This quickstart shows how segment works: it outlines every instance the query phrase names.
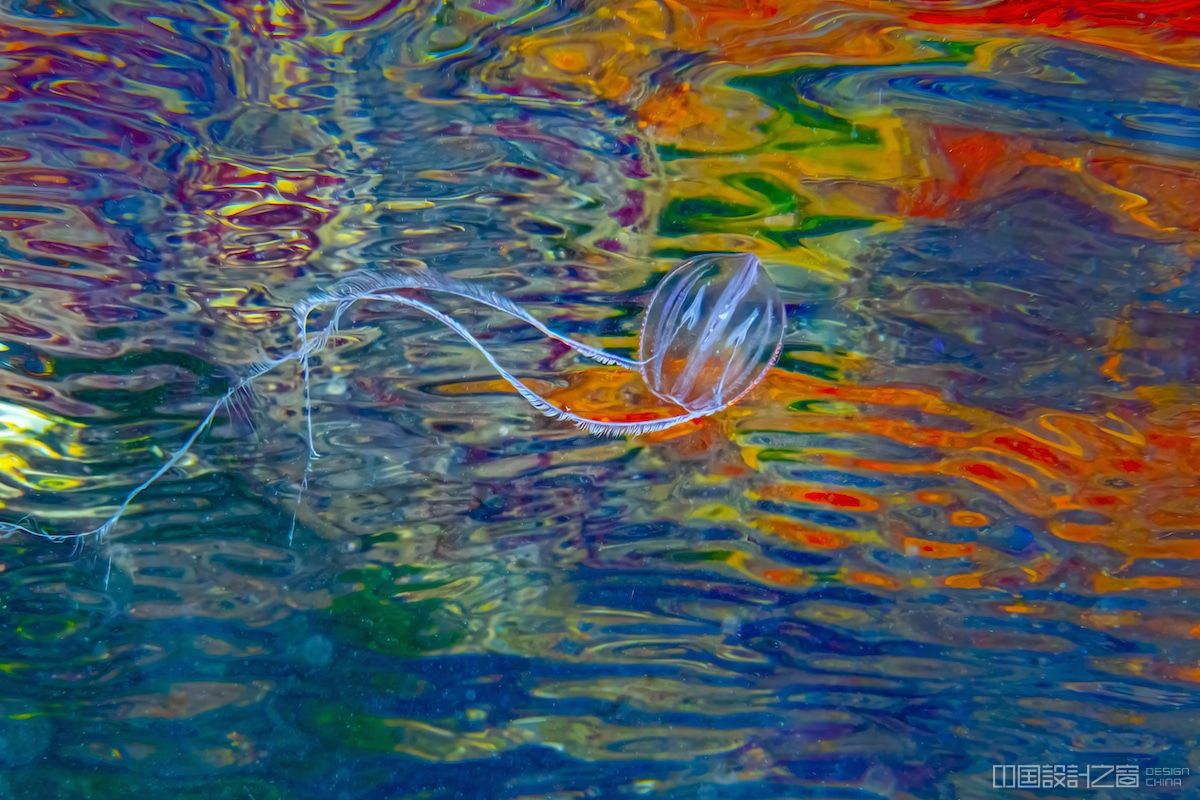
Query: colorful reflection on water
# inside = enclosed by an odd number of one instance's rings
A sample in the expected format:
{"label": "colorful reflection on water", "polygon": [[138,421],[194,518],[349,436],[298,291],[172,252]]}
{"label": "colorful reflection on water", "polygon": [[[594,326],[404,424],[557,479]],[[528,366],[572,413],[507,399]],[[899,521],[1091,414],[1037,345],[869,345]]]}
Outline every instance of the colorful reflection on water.
{"label": "colorful reflection on water", "polygon": [[[1200,11],[1191,0],[943,0],[526,2],[3,0],[0,4],[0,513],[60,530],[91,526],[177,446],[231,379],[292,340],[289,307],[353,269],[419,265],[502,292],[561,331],[616,350],[635,346],[639,311],[665,270],[695,252],[755,252],[784,291],[790,325],[781,362],[759,389],[720,416],[638,439],[595,439],[531,413],[465,344],[433,322],[385,309],[363,311],[314,372],[318,450],[292,544],[286,541],[306,453],[299,374],[273,373],[261,408],[217,426],[173,477],[144,494],[109,540],[76,550],[29,537],[0,540],[0,796],[233,798],[522,797],[1077,797],[1080,791],[993,789],[994,764],[1137,765],[1141,797],[1187,797],[1200,780],[1200,409],[1195,394],[1200,375]],[[591,364],[500,315],[449,304],[508,366],[561,406],[615,420],[662,409],[634,375]],[[1147,768],[1190,768],[1183,788],[1149,787]]]}

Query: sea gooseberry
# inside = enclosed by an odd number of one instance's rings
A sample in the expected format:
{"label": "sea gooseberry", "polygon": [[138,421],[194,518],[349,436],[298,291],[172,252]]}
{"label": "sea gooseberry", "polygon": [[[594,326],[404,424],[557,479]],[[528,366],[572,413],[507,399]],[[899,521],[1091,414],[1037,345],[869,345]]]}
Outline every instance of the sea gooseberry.
{"label": "sea gooseberry", "polygon": [[694,257],[672,270],[658,286],[645,313],[640,340],[641,372],[648,386],[658,396],[691,411],[711,413],[730,405],[761,381],[778,357],[782,346],[786,317],[780,292],[757,257],[751,254],[711,254]]}
{"label": "sea gooseberry", "polygon": [[[718,254],[693,257],[672,270],[659,284],[646,311],[640,338],[640,359],[634,360],[602,350],[556,332],[508,299],[468,283],[447,278],[430,271],[388,271],[355,273],[292,308],[299,328],[296,349],[260,363],[218,399],[181,446],[123,499],[106,521],[90,530],[70,534],[47,532],[35,524],[0,523],[0,535],[22,532],[57,540],[102,536],[110,531],[139,494],[180,463],[198,439],[223,410],[250,414],[246,396],[253,394],[253,382],[287,362],[297,362],[302,370],[306,427],[309,452],[301,494],[315,457],[310,390],[310,358],[323,350],[340,329],[343,316],[354,304],[365,300],[397,304],[421,312],[449,328],[478,350],[493,369],[535,408],[546,415],[571,422],[593,434],[622,435],[658,431],[717,412],[733,404],[763,378],[780,354],[786,317],[779,291],[756,256],[747,254]],[[683,413],[646,421],[618,422],[588,418],[556,406],[502,366],[485,345],[449,314],[405,292],[415,291],[454,295],[478,302],[516,318],[595,361],[640,372],[654,395],[681,406]],[[319,331],[309,331],[310,318],[315,310],[329,308],[328,320]]]}

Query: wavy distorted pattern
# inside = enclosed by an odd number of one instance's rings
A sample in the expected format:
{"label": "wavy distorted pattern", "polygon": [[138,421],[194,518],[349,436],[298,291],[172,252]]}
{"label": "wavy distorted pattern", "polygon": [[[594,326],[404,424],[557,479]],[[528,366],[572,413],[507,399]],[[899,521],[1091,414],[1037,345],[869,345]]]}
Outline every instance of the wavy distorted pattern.
{"label": "wavy distorted pattern", "polygon": [[[636,349],[639,312],[672,264],[702,252],[754,253],[785,300],[788,326],[778,365],[756,390],[721,415],[641,437],[598,440],[537,419],[438,322],[370,306],[311,364],[315,446],[322,454],[287,542],[305,450],[301,377],[282,369],[261,384],[262,405],[220,423],[126,514],[106,544],[74,550],[12,535],[0,548],[0,796],[237,798],[710,797],[972,798],[1022,794],[991,786],[993,764],[1105,764],[1192,769],[1181,788],[1140,786],[1138,796],[1180,798],[1195,790],[1200,676],[1198,408],[1200,16],[1190,0],[836,0],[571,0],[282,0],[273,3],[136,0],[0,0],[0,519],[33,518],[62,531],[101,518],[185,439],[209,405],[254,363],[291,346],[290,308],[355,271],[422,270],[506,296],[556,331],[622,354]],[[577,414],[633,423],[671,411],[635,374],[578,360],[568,347],[485,307],[438,301],[539,395]]]}
{"label": "wavy distorted pattern", "polygon": [[1095,143],[1138,148],[1140,152],[1193,156],[1200,143],[1200,103],[1194,91],[1194,71],[1164,66],[1139,65],[1133,58],[1070,49],[1034,40],[994,50],[987,55],[995,67],[985,73],[968,64],[925,63],[821,70],[802,73],[795,82],[796,94],[824,105],[856,111],[868,110],[873,104],[941,122],[979,129],[1031,134],[1048,139],[1078,140],[1082,136]]}

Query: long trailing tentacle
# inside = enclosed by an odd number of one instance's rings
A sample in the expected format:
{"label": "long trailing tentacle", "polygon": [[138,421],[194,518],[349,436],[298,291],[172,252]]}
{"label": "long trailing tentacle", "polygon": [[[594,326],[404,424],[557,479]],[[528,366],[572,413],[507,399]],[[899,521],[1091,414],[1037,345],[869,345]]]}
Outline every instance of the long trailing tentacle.
{"label": "long trailing tentacle", "polygon": [[164,461],[156,471],[133,489],[120,504],[110,517],[94,529],[68,534],[49,534],[35,528],[31,528],[21,523],[0,523],[0,536],[21,532],[57,541],[78,540],[93,536],[102,537],[109,532],[126,510],[139,495],[180,462],[199,438],[211,425],[221,410],[229,405],[235,396],[255,380],[280,365],[297,358],[298,353],[294,352],[278,358],[257,364],[244,379],[228,390],[214,405],[182,445]]}
{"label": "long trailing tentacle", "polygon": [[[297,349],[279,357],[256,364],[245,377],[220,397],[185,441],[153,473],[134,488],[103,523],[90,530],[64,534],[43,532],[35,522],[0,523],[0,536],[24,533],[56,541],[83,540],[90,536],[101,538],[108,534],[137,497],[177,465],[187,454],[224,408],[232,409],[239,396],[249,391],[253,382],[275,368],[292,361],[299,361],[303,372],[308,454],[301,492],[306,485],[313,459],[317,457],[312,432],[309,358],[325,348],[340,328],[341,317],[358,301],[371,299],[399,304],[421,312],[447,326],[481,353],[494,370],[534,408],[550,417],[571,422],[589,433],[599,435],[635,435],[659,431],[721,411],[726,405],[703,409],[650,421],[616,422],[586,418],[555,406],[502,366],[479,340],[464,327],[443,312],[418,300],[393,292],[403,289],[423,289],[448,293],[475,300],[527,322],[551,338],[564,343],[586,356],[603,363],[637,369],[641,362],[614,355],[556,333],[507,299],[446,279],[419,278],[409,273],[391,272],[352,277],[341,282],[329,292],[320,294],[298,304],[293,308],[299,327]],[[307,323],[313,310],[331,304],[336,304],[330,320],[318,333],[310,335]],[[294,533],[295,517],[288,538]]]}
{"label": "long trailing tentacle", "polygon": [[338,304],[329,324],[311,340],[308,335],[308,322],[313,306],[302,312],[299,305],[294,311],[298,319],[299,357],[302,371],[307,445],[306,460],[301,482],[298,490],[288,535],[289,546],[293,543],[299,509],[306,491],[314,460],[319,457],[315,445],[312,421],[311,380],[310,355],[324,349],[332,336],[338,329],[342,315],[356,299],[342,299]]}
{"label": "long trailing tentacle", "polygon": [[444,324],[479,351],[498,374],[518,392],[530,405],[547,416],[571,422],[590,433],[598,435],[636,435],[660,431],[688,421],[713,414],[721,410],[724,406],[703,409],[650,421],[628,422],[614,422],[586,418],[555,406],[498,363],[485,346],[460,324],[439,310],[419,301],[402,295],[380,294],[372,293],[369,299],[398,303],[416,309]]}
{"label": "long trailing tentacle", "polygon": [[368,295],[405,289],[422,290],[448,294],[471,300],[507,314],[528,324],[548,337],[563,343],[586,357],[603,364],[620,366],[636,370],[643,362],[610,353],[554,331],[508,298],[461,281],[445,277],[433,271],[389,271],[354,274],[343,279],[328,292],[317,295],[296,308],[297,317],[306,317],[316,307],[348,297],[360,298]]}

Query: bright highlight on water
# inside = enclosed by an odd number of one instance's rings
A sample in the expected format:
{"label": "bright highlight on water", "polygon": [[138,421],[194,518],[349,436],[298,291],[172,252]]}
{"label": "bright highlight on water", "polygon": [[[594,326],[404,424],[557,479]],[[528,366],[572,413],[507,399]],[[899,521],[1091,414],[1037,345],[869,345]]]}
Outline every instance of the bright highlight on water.
{"label": "bright highlight on water", "polygon": [[[312,425],[310,358],[322,351],[341,329],[343,316],[359,301],[389,302],[416,310],[444,324],[479,351],[496,372],[536,409],[549,417],[570,422],[596,436],[651,433],[716,413],[738,401],[764,378],[781,351],[787,315],[779,291],[757,257],[750,254],[708,254],[689,259],[672,270],[657,287],[643,319],[638,361],[595,348],[554,331],[508,299],[468,283],[449,279],[428,271],[398,271],[352,275],[292,308],[298,325],[298,347],[284,355],[255,365],[247,375],[219,398],[185,442],[154,473],[133,489],[104,523],[90,530],[67,534],[49,533],[23,523],[0,523],[0,535],[22,532],[56,540],[77,539],[108,534],[136,497],[180,462],[224,408],[249,415],[256,380],[285,363],[299,362],[303,374],[306,433],[310,452],[301,487],[301,497],[316,453]],[[594,361],[640,371],[650,390],[659,398],[682,407],[683,413],[649,421],[615,422],[588,418],[555,406],[499,363],[483,343],[452,317],[425,302],[400,292],[416,290],[457,296],[478,302],[518,319]],[[317,332],[308,330],[313,312],[331,307],[328,322]]]}

